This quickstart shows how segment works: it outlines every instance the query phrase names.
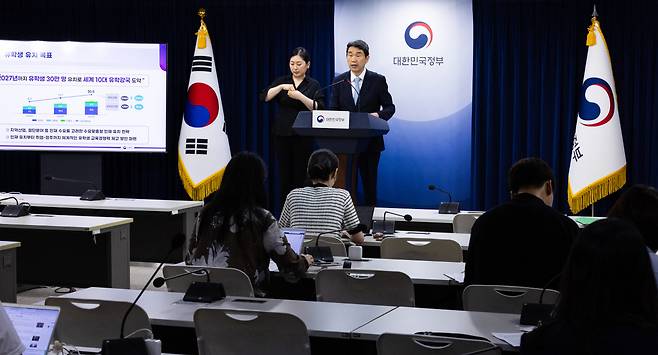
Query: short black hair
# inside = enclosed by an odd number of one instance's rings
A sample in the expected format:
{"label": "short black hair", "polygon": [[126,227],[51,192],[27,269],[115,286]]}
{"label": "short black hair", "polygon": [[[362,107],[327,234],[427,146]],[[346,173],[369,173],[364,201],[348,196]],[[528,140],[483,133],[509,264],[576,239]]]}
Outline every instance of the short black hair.
{"label": "short black hair", "polygon": [[367,43],[365,41],[361,40],[356,40],[348,43],[346,49],[346,55],[350,47],[354,47],[360,49],[364,52],[365,56],[368,57],[369,55],[369,47]]}
{"label": "short black hair", "polygon": [[509,170],[508,178],[509,190],[514,194],[518,193],[519,190],[526,187],[537,188],[541,187],[546,181],[554,182],[554,178],[552,170],[546,162],[539,158],[529,157],[517,161]]}
{"label": "short black hair", "polygon": [[305,63],[309,63],[310,61],[310,56],[307,50],[303,47],[296,47],[292,52],[289,58],[291,58],[295,56],[299,56],[303,59]]}
{"label": "short black hair", "polygon": [[327,149],[318,149],[312,153],[309,159],[307,169],[308,177],[313,180],[327,181],[331,175],[338,167],[339,162],[337,156],[331,151]]}

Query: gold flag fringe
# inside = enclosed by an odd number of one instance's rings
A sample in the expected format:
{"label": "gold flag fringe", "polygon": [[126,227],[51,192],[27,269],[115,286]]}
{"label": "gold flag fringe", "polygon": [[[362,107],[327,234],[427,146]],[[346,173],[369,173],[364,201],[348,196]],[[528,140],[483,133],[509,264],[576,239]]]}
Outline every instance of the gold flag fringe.
{"label": "gold flag fringe", "polygon": [[588,28],[588,32],[586,40],[586,46],[591,46],[596,44],[595,28],[599,28],[599,24],[596,17],[592,17],[591,21],[591,25]]}
{"label": "gold flag fringe", "polygon": [[572,194],[571,185],[568,185],[568,203],[572,212],[577,213],[599,200],[620,189],[626,182],[626,165],[615,172],[594,182],[583,189],[576,194]]}
{"label": "gold flag fringe", "polygon": [[209,195],[219,189],[222,180],[225,167],[221,169],[199,183],[195,185],[190,178],[188,172],[179,156],[178,163],[178,171],[185,190],[192,199],[198,201],[202,200]]}

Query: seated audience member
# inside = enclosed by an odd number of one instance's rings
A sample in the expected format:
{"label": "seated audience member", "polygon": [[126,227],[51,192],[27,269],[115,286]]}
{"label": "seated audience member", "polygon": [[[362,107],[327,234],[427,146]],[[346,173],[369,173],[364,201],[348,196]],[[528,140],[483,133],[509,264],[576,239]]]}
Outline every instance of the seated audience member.
{"label": "seated audience member", "polygon": [[0,304],[0,354],[7,355],[18,355],[22,354],[25,348],[14,327],[14,326],[1,303]]}
{"label": "seated audience member", "polygon": [[521,353],[530,355],[567,354],[594,354],[601,355],[626,354],[641,355],[658,353],[658,292],[641,234],[629,222],[613,218],[596,222],[585,228],[575,242],[562,275],[560,291],[561,295],[554,312],[554,319],[523,335],[521,341]]}
{"label": "seated audience member", "polygon": [[226,167],[220,186],[212,201],[203,208],[197,220],[195,231],[189,243],[189,253],[186,258],[187,264],[237,268],[245,272],[251,279],[256,295],[264,295],[269,277],[269,269],[270,257],[278,266],[280,271],[286,274],[286,279],[302,277],[313,260],[309,255],[298,255],[293,251],[279,228],[273,215],[264,208],[266,199],[265,184],[265,169],[263,161],[254,153],[242,152],[233,157]]}
{"label": "seated audience member", "polygon": [[300,228],[305,230],[308,234],[316,235],[323,232],[342,229],[344,235],[349,235],[352,241],[358,244],[363,243],[364,236],[359,226],[359,220],[349,192],[343,189],[332,187],[335,183],[338,169],[338,159],[334,153],[326,149],[320,149],[313,152],[308,162],[307,172],[313,186],[294,189],[287,196],[279,222],[280,227]]}
{"label": "seated audience member", "polygon": [[518,161],[511,168],[508,175],[511,200],[488,211],[478,218],[472,227],[465,269],[465,284],[510,285],[532,287],[557,287],[557,282],[548,284],[552,280],[557,281],[557,276],[563,268],[573,241],[578,232],[576,223],[552,208],[554,193],[554,178],[551,168],[543,160],[536,158],[526,158]]}
{"label": "seated audience member", "polygon": [[608,217],[614,217],[630,221],[640,232],[648,249],[653,271],[657,283],[658,281],[658,255],[655,254],[658,249],[658,192],[655,188],[643,185],[634,185],[626,190],[619,198],[608,213]]}

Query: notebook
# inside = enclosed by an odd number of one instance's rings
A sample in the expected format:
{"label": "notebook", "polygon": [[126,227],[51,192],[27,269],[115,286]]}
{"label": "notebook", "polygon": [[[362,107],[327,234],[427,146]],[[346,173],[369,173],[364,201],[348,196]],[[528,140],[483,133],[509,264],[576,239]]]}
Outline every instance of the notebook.
{"label": "notebook", "polygon": [[301,229],[287,228],[282,228],[283,232],[286,237],[288,242],[290,246],[297,254],[301,254],[304,241],[305,234],[305,230]]}
{"label": "notebook", "polygon": [[3,305],[21,340],[25,347],[25,351],[22,355],[44,355],[48,353],[48,349],[51,342],[60,311],[58,307],[29,305],[7,304]]}

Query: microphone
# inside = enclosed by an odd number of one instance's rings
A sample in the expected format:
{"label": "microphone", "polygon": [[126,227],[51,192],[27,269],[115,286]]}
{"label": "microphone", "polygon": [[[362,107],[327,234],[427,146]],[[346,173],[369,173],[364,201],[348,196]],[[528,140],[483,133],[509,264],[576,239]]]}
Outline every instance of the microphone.
{"label": "microphone", "polygon": [[412,216],[408,214],[406,214],[404,215],[388,211],[385,211],[383,216],[383,220],[385,223],[386,219],[386,214],[390,214],[401,217],[406,221],[409,222],[412,220]]}
{"label": "microphone", "polygon": [[83,180],[67,178],[62,178],[56,177],[49,175],[44,176],[44,180],[49,181],[62,182],[78,184],[86,184],[92,187],[92,189],[89,189],[81,195],[80,200],[85,200],[90,201],[101,200],[105,199],[105,196],[101,190],[97,188],[96,184],[94,182],[87,180]]}
{"label": "microphone", "polygon": [[324,235],[336,233],[340,233],[343,229],[336,229],[338,230],[333,230],[319,233],[316,238],[315,246],[306,248],[306,253],[307,253],[313,256],[313,258],[319,262],[333,262],[334,260],[332,252],[330,247],[326,246],[319,246],[320,237]]}
{"label": "microphone", "polygon": [[317,109],[317,105],[316,103],[318,94],[327,89],[342,83],[342,81],[339,81],[323,87],[315,91],[315,92],[312,99],[313,103],[313,109]]}
{"label": "microphone", "polygon": [[172,239],[170,249],[166,255],[163,262],[159,264],[159,265],[141,291],[126,311],[121,322],[120,335],[120,339],[107,339],[103,340],[102,345],[101,354],[109,355],[110,354],[148,354],[146,347],[146,342],[141,338],[125,338],[124,335],[125,324],[128,316],[157,273],[172,253],[181,247],[184,243],[186,238],[184,234],[178,232]]}
{"label": "microphone", "polygon": [[388,211],[385,211],[383,215],[382,226],[382,230],[380,231],[384,234],[390,234],[394,233],[395,228],[394,224],[392,229],[391,230],[387,229],[386,220],[386,216],[387,214],[391,214],[396,216],[401,217],[407,222],[409,222],[412,220],[412,216],[408,214],[404,215]]}
{"label": "microphone", "polygon": [[193,274],[202,274],[206,276],[206,282],[210,283],[210,276],[208,270],[204,268],[205,269],[198,269],[192,270],[176,275],[165,278],[163,277],[157,277],[153,282],[153,286],[157,288],[159,288],[165,284],[165,282],[171,280]]}
{"label": "microphone", "polygon": [[431,191],[439,191],[448,195],[449,199],[449,202],[441,202],[438,210],[439,214],[456,214],[460,212],[459,202],[453,202],[452,197],[450,192],[439,187],[433,184],[429,184],[427,188]]}
{"label": "microphone", "polygon": [[539,297],[538,303],[527,303],[522,306],[520,324],[527,325],[537,325],[551,318],[551,314],[554,308],[554,304],[543,304],[543,298],[547,289],[563,272],[560,272],[553,276],[543,287]]}
{"label": "microphone", "polygon": [[172,253],[181,247],[184,243],[186,238],[183,233],[179,233],[174,236],[172,240],[170,249],[165,257],[163,262],[161,262],[157,268],[136,298],[132,303],[124,315],[121,324],[120,339],[124,339],[124,330],[126,321],[129,314],[132,309],[133,309],[137,302],[145,291],[149,284],[151,284],[157,273]]}
{"label": "microphone", "polygon": [[437,190],[448,195],[449,199],[449,202],[452,202],[452,197],[449,191],[443,189],[433,184],[428,185],[428,187],[429,191],[435,191]]}
{"label": "microphone", "polygon": [[16,205],[7,205],[3,207],[1,213],[0,211],[0,216],[5,217],[19,217],[24,216],[29,214],[30,204],[26,202],[20,203],[16,197],[11,196],[9,197],[1,198],[0,201],[8,200],[13,199],[16,203]]}

